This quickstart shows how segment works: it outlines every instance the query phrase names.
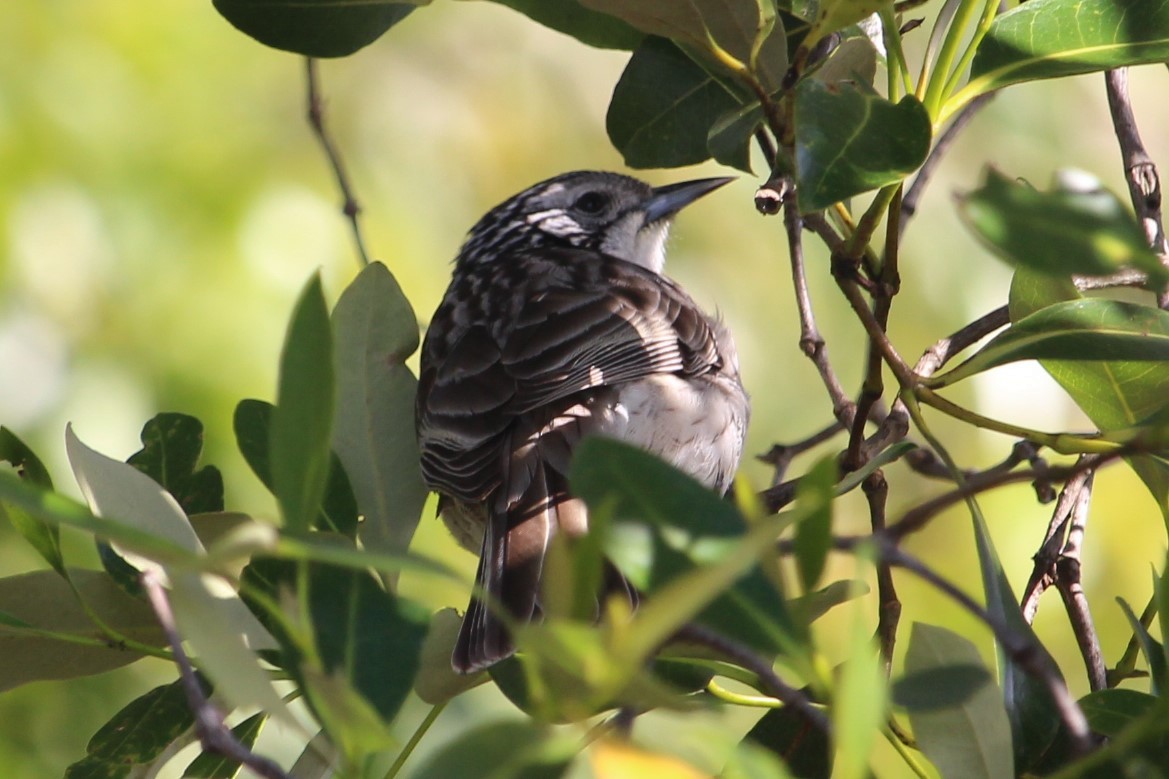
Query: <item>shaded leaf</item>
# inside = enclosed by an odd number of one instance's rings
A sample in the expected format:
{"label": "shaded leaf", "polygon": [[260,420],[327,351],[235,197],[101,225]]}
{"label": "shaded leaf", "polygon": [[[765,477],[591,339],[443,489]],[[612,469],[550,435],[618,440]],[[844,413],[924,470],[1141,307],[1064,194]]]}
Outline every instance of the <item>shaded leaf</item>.
{"label": "shaded leaf", "polygon": [[1164,284],[1169,273],[1150,249],[1143,231],[1127,205],[1088,174],[1076,172],[1062,172],[1049,192],[1042,192],[1023,182],[1012,180],[993,169],[988,169],[983,186],[959,198],[960,211],[968,225],[1000,257],[1013,264],[1056,275],[1108,275],[1128,267],[1134,267],[1145,272],[1158,284]]}
{"label": "shaded leaf", "polygon": [[337,401],[332,442],[364,519],[359,535],[365,548],[379,552],[404,553],[410,544],[428,493],[422,480],[414,421],[414,408],[417,380],[404,361],[419,348],[418,320],[392,274],[382,263],[370,263],[343,292],[332,314],[337,374]]}
{"label": "shaded leaf", "polygon": [[836,606],[867,594],[870,590],[868,584],[859,580],[840,580],[832,583],[823,588],[786,601],[786,607],[796,622],[802,624],[810,624]]}
{"label": "shaded leaf", "polygon": [[1078,702],[1093,732],[1110,737],[1117,737],[1128,727],[1158,706],[1158,700],[1156,696],[1130,689],[1104,689],[1090,693]]}
{"label": "shaded leaf", "polygon": [[[64,572],[64,561],[61,552],[58,527],[45,522],[21,508],[0,502],[0,517],[6,516],[14,527],[33,547],[43,559],[59,573]],[[8,428],[0,426],[0,461],[7,462],[15,469],[18,476],[30,484],[51,492],[53,485],[48,472],[34,453]]]}
{"label": "shaded leaf", "polygon": [[333,775],[333,767],[336,763],[335,751],[325,732],[321,731],[314,736],[289,770],[289,779],[330,779]]}
{"label": "shaded leaf", "polygon": [[287,528],[294,533],[307,530],[317,516],[324,494],[329,471],[331,454],[330,441],[335,398],[333,345],[330,325],[319,274],[314,276],[305,287],[295,307],[282,350],[276,407],[272,413],[269,452],[273,488]]}
{"label": "shaded leaf", "polygon": [[7,616],[0,623],[0,690],[4,691],[32,681],[75,678],[104,672],[137,661],[143,655],[110,642],[106,645],[92,646],[60,640],[49,635],[32,635],[20,627],[107,642],[107,637],[93,622],[77,599],[79,594],[94,613],[107,625],[126,637],[153,646],[165,646],[165,638],[150,607],[125,593],[104,572],[69,568],[67,573],[77,591],[77,595],[67,581],[52,571],[43,570],[0,578],[0,612]]}
{"label": "shaded leaf", "polygon": [[750,162],[750,149],[756,130],[764,125],[763,109],[757,102],[751,104],[736,106],[716,119],[709,129],[707,136],[707,150],[712,158],[718,162],[748,173],[752,173]]}
{"label": "shaded leaf", "polygon": [[781,758],[792,775],[806,779],[828,779],[831,775],[831,748],[827,733],[811,724],[792,708],[785,707],[768,711],[747,734],[746,739],[766,749]]}
{"label": "shaded leaf", "polygon": [[826,563],[831,541],[833,488],[837,478],[837,469],[835,458],[829,457],[821,460],[806,474],[801,478],[797,488],[797,504],[802,510],[800,520],[796,525],[793,541],[793,550],[804,591],[811,591],[819,581]]}
{"label": "shaded leaf", "polygon": [[[157,687],[126,705],[95,733],[88,744],[86,758],[70,766],[65,773],[66,779],[100,776],[120,777],[127,776],[130,768],[147,764],[159,757],[169,745],[194,724],[194,718],[187,701],[181,679],[168,685]],[[200,678],[205,694],[211,690]]]}
{"label": "shaded leaf", "polygon": [[974,645],[966,639],[946,629],[921,623],[914,623],[906,657],[906,678],[899,685],[902,695],[911,692],[909,716],[917,742],[943,777],[984,777],[988,779],[1016,775],[1012,758],[1011,727],[997,690]]}
{"label": "shaded leaf", "polygon": [[720,775],[720,779],[791,779],[792,775],[782,760],[772,752],[745,739],[737,745]]}
{"label": "shaded leaf", "polygon": [[462,619],[453,607],[438,611],[431,617],[429,628],[419,656],[419,669],[414,680],[414,690],[420,699],[432,705],[441,704],[461,693],[484,682],[487,676],[481,674],[475,675],[459,674],[454,671],[451,664],[451,657]]}
{"label": "shaded leaf", "polygon": [[882,664],[859,604],[854,603],[845,661],[839,671],[834,687],[830,711],[834,742],[833,779],[867,779],[871,775],[869,761],[879,733],[887,717],[888,683],[882,668]]}
{"label": "shaded leaf", "polygon": [[727,113],[740,107],[744,103],[718,80],[693,61],[674,42],[650,36],[635,50],[614,90],[606,118],[606,127],[610,140],[629,166],[634,168],[677,167],[701,162],[709,158],[707,138],[716,122]]}
{"label": "shaded leaf", "polygon": [[1169,361],[1169,313],[1153,307],[1106,299],[1080,299],[1053,304],[1026,316],[987,343],[973,356],[952,370],[936,376],[929,382],[932,386],[945,386],[998,366],[1024,359],[1086,361],[1125,361],[1153,363]]}
{"label": "shaded leaf", "polygon": [[1165,689],[1169,689],[1169,664],[1166,660],[1165,651],[1161,643],[1153,638],[1126,601],[1121,598],[1116,598],[1128,621],[1149,669],[1150,683],[1150,692],[1155,696],[1159,697]]}
{"label": "shaded leaf", "polygon": [[[234,779],[242,768],[241,763],[214,752],[204,751],[195,758],[183,772],[183,779]],[[231,729],[231,733],[240,744],[249,749],[253,746],[267,720],[267,716],[261,712],[249,717]]]}
{"label": "shaded leaf", "polygon": [[492,0],[497,3],[511,8],[547,27],[571,36],[588,45],[600,48],[632,50],[645,38],[643,33],[614,16],[586,8],[577,0]]}
{"label": "shaded leaf", "polygon": [[463,732],[440,748],[411,775],[416,779],[449,779],[453,777],[488,776],[503,779],[556,779],[563,776],[580,746],[574,736],[566,734],[558,736],[528,721],[492,722]]}
{"label": "shaded leaf", "polygon": [[990,91],[1018,82],[1093,72],[1130,65],[1161,62],[1169,59],[1169,7],[1160,0],[1030,0],[997,17],[979,46],[971,67],[969,90],[976,94]]}
{"label": "shaded leaf", "polygon": [[337,2],[333,0],[213,0],[214,8],[236,28],[265,45],[311,57],[341,57],[351,54],[376,40],[392,26],[403,19],[418,5],[430,0],[422,0],[418,3],[381,1],[364,3]]}
{"label": "shaded leaf", "polygon": [[203,425],[197,418],[177,413],[160,413],[146,423],[140,435],[143,448],[131,456],[127,462],[153,479],[173,496],[187,514],[224,511],[223,481],[218,469],[212,466],[197,467],[203,448]]}
{"label": "shaded leaf", "polygon": [[[243,399],[237,406],[232,420],[238,446],[246,462],[260,481],[271,490],[272,484],[269,450],[271,435],[271,418],[275,406],[266,402],[253,399]],[[330,530],[352,538],[356,535],[358,524],[358,507],[347,475],[338,457],[331,454],[329,474],[319,513],[313,527],[322,530]]]}
{"label": "shaded leaf", "polygon": [[[727,585],[697,617],[696,621],[765,651],[778,651],[797,630],[785,608],[778,580],[771,580],[758,565],[749,566],[763,550],[733,562],[741,568],[736,572],[715,570],[735,554],[744,555],[749,535],[745,521],[733,505],[688,476],[650,454],[623,443],[598,437],[585,439],[575,453],[570,475],[572,489],[591,506],[590,522],[597,527],[605,544],[606,554],[638,588],[664,602],[664,589],[690,575],[709,575],[712,579],[703,586],[694,581],[694,594],[723,576],[730,576]],[[768,527],[752,528],[751,533],[768,531],[769,522],[775,519],[772,540],[796,514],[791,513],[759,522]],[[685,614],[694,601],[687,605],[678,604],[677,625],[689,620]],[[651,606],[643,606],[637,618],[646,618]]]}
{"label": "shaded leaf", "polygon": [[915,98],[908,96],[895,104],[864,88],[848,83],[828,85],[814,79],[805,79],[797,86],[795,104],[795,157],[799,201],[802,212],[816,211],[858,194],[900,181],[921,165],[929,151],[932,126],[927,110]]}

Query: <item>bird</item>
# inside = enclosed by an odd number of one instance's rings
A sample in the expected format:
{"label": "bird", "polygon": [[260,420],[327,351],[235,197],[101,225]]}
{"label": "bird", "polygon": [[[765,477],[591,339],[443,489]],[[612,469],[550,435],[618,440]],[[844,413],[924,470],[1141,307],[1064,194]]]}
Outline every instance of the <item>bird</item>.
{"label": "bird", "polygon": [[[728,490],[741,458],[750,409],[734,341],[720,316],[710,316],[675,282],[663,275],[667,236],[674,217],[682,208],[733,180],[722,176],[655,187],[635,178],[613,172],[574,171],[537,183],[490,210],[471,229],[454,262],[450,284],[427,329],[421,355],[416,404],[416,427],[424,482],[439,495],[440,516],[459,544],[480,556],[476,584],[452,652],[452,669],[463,674],[484,670],[516,652],[507,623],[521,625],[541,618],[541,588],[551,541],[559,532],[575,538],[588,532],[588,508],[571,493],[567,475],[575,448],[587,436],[607,436],[651,452],[721,494]],[[606,562],[605,589],[625,594],[635,607],[639,594]]]}

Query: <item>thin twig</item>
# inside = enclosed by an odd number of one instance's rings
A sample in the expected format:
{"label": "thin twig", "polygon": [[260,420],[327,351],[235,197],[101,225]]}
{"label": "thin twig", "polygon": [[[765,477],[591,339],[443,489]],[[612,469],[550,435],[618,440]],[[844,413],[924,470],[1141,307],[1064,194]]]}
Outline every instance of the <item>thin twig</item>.
{"label": "thin twig", "polygon": [[[878,615],[877,636],[883,667],[886,677],[891,675],[898,626],[902,610],[902,605],[897,595],[890,564],[887,560],[880,558],[876,561],[876,573],[878,596]],[[871,525],[874,535],[883,532],[886,527],[886,509],[888,494],[888,485],[881,469],[877,469],[864,482],[862,486],[869,508]]]}
{"label": "thin twig", "polygon": [[975,601],[968,594],[909,554],[891,544],[877,544],[877,553],[890,564],[912,572],[952,599],[989,627],[1003,650],[1024,672],[1043,683],[1052,699],[1077,753],[1085,754],[1093,750],[1096,745],[1085,717],[1056,668],[1047,662],[1031,638],[1019,633]]}
{"label": "thin twig", "polygon": [[141,583],[167,639],[178,667],[189,706],[194,716],[196,733],[204,749],[246,766],[252,771],[265,779],[288,779],[287,775],[274,761],[256,754],[237,740],[225,723],[223,716],[210,702],[205,695],[188,657],[182,647],[182,640],[178,633],[171,608],[163,585],[154,571],[146,570],[141,573]]}
{"label": "thin twig", "polygon": [[[1161,256],[1163,263],[1169,264],[1169,246],[1166,241],[1161,210],[1161,194],[1158,171],[1155,164],[1143,145],[1131,106],[1126,67],[1105,72],[1106,87],[1111,117],[1120,149],[1131,199],[1135,212],[1143,227],[1149,246]],[[1169,309],[1169,289],[1158,290],[1158,304],[1163,309]]]}
{"label": "thin twig", "polygon": [[370,263],[359,221],[361,208],[351,187],[347,173],[339,152],[325,126],[324,119],[324,107],[319,85],[316,59],[309,57],[305,59],[306,67],[307,97],[307,117],[310,125],[328,159],[343,198],[342,211],[350,223],[360,262],[363,267]]}
{"label": "thin twig", "polygon": [[1067,541],[1056,567],[1056,585],[1064,602],[1072,628],[1085,663],[1091,691],[1101,690],[1107,688],[1107,671],[1098,635],[1095,629],[1086,595],[1081,582],[1081,555],[1088,517],[1094,470],[1087,472],[1084,483],[1071,515]]}
{"label": "thin twig", "polygon": [[830,728],[828,719],[824,712],[813,705],[803,692],[783,682],[767,660],[750,649],[710,629],[695,623],[687,623],[673,636],[672,641],[697,645],[710,650],[758,676],[763,686],[762,692],[779,700],[802,716],[808,723],[827,734]]}
{"label": "thin twig", "polygon": [[911,218],[916,214],[918,202],[942,158],[955,141],[958,135],[981,109],[993,99],[995,93],[990,92],[975,98],[962,108],[939,137],[918,172],[912,184],[906,192],[901,205],[902,216],[898,228],[898,235],[902,234]]}
{"label": "thin twig", "polygon": [[765,454],[759,455],[756,459],[773,467],[772,487],[780,484],[791,462],[798,456],[814,448],[820,444],[830,439],[844,429],[839,420],[834,420],[831,424],[801,440],[790,444],[774,444]]}

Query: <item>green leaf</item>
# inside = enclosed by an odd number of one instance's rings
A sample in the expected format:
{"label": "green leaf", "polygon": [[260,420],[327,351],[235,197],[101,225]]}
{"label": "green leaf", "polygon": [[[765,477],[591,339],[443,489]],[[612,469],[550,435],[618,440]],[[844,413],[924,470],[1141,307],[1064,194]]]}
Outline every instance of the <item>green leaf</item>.
{"label": "green leaf", "polygon": [[750,147],[756,130],[764,124],[763,109],[758,103],[754,103],[734,107],[714,121],[707,133],[707,149],[711,157],[718,162],[748,173],[752,173],[750,162]]}
{"label": "green leaf", "polygon": [[772,2],[761,3],[756,0],[643,0],[633,3],[622,0],[579,0],[583,6],[618,17],[642,32],[669,40],[696,52],[704,53],[713,65],[722,59],[711,55],[720,49],[745,66],[751,65],[753,49],[758,48],[756,75],[768,92],[779,88],[782,77],[787,68],[787,51],[783,25],[778,18]]}
{"label": "green leaf", "polygon": [[720,775],[720,779],[791,779],[794,775],[790,773],[785,763],[772,752],[745,739],[734,750]]}
{"label": "green leaf", "polygon": [[353,53],[381,37],[387,30],[407,16],[415,7],[430,1],[408,2],[391,2],[384,0],[360,3],[338,2],[334,0],[212,0],[216,10],[236,28],[265,45],[311,57],[342,57]]}
{"label": "green leaf", "polygon": [[786,606],[796,624],[810,624],[825,614],[834,607],[867,594],[870,590],[865,582],[858,580],[840,580],[832,583],[823,588],[786,601]]}
{"label": "green leaf", "polygon": [[343,465],[364,522],[360,532],[364,548],[380,552],[404,553],[410,544],[428,493],[422,480],[414,421],[416,379],[404,362],[418,349],[419,329],[415,314],[390,271],[381,263],[370,263],[340,296],[332,315],[337,373],[337,396],[332,445]]}
{"label": "green leaf", "polygon": [[[599,532],[608,556],[639,589],[653,596],[674,585],[684,589],[683,578],[709,567],[712,579],[704,584],[694,583],[693,599],[698,600],[700,590],[726,574],[732,582],[699,613],[696,621],[765,651],[777,651],[789,644],[797,629],[785,607],[777,578],[769,578],[758,564],[745,570],[714,572],[733,554],[746,554],[743,545],[748,543],[748,527],[734,505],[656,457],[626,444],[598,437],[585,439],[576,451],[570,474],[571,487],[590,506],[590,533]],[[791,513],[777,518],[773,538],[797,514]],[[689,606],[678,606],[677,625],[684,624]],[[744,568],[750,565],[751,557],[736,562]],[[638,618],[645,616],[649,607],[643,606]]]}
{"label": "green leaf", "polygon": [[[272,481],[269,451],[271,436],[271,419],[275,407],[271,404],[256,399],[244,399],[237,405],[233,419],[233,424],[238,446],[246,462],[260,481],[271,490]],[[329,475],[319,513],[313,528],[333,531],[351,538],[355,537],[358,525],[358,507],[347,475],[337,455],[331,455]]]}
{"label": "green leaf", "polygon": [[806,779],[828,779],[831,775],[831,746],[827,733],[807,722],[800,714],[790,707],[769,710],[747,734],[746,740],[759,745],[781,758],[792,775]]}
{"label": "green leaf", "polygon": [[498,4],[512,8],[544,26],[571,36],[588,45],[600,48],[631,50],[637,47],[644,37],[643,33],[613,16],[586,8],[576,0],[492,0]]}
{"label": "green leaf", "polygon": [[327,734],[322,730],[313,737],[289,770],[289,779],[332,779],[334,775],[333,766],[337,764],[336,751],[329,739]]}
{"label": "green leaf", "polygon": [[[100,673],[133,663],[142,657],[140,653],[117,645],[98,628],[78,600],[79,595],[91,611],[107,625],[127,638],[155,647],[165,646],[165,638],[153,612],[147,604],[126,594],[102,571],[67,569],[68,581],[55,572],[44,570],[0,578],[0,612],[7,616],[0,623],[0,690],[5,691],[29,682],[45,680],[68,679]],[[94,646],[54,638],[55,633],[65,637],[87,638],[102,644]]]}
{"label": "green leaf", "polygon": [[995,367],[1020,360],[1125,361],[1148,363],[1163,363],[1169,360],[1169,313],[1153,307],[1106,299],[1079,299],[1051,305],[1021,319],[990,341],[973,356],[955,368],[931,378],[930,386],[942,387]]}
{"label": "green leaf", "polygon": [[560,734],[527,721],[493,722],[465,731],[446,743],[412,774],[413,779],[446,779],[478,776],[502,779],[557,779],[565,774],[571,761],[580,748],[579,742],[571,734]]}
{"label": "green leaf", "polygon": [[[183,779],[234,779],[242,768],[241,763],[214,752],[203,751],[184,770]],[[267,720],[267,716],[261,712],[249,717],[231,729],[232,734],[239,743],[249,749],[253,746]]]}
{"label": "green leaf", "polygon": [[858,194],[901,181],[924,162],[930,147],[932,124],[926,109],[910,95],[895,104],[858,85],[846,83],[828,85],[814,79],[805,79],[797,86],[795,104],[795,158],[800,209],[804,212],[816,211]]}
{"label": "green leaf", "polygon": [[319,275],[313,275],[297,302],[282,350],[276,408],[272,415],[269,453],[273,487],[287,527],[291,532],[302,532],[308,529],[317,515],[324,495],[331,458],[330,442],[335,395],[332,335]]}
{"label": "green leaf", "polygon": [[898,460],[907,453],[916,449],[917,445],[909,441],[900,441],[884,449],[865,463],[862,467],[845,475],[835,487],[834,492],[837,496],[843,495],[859,486],[875,471]]}
{"label": "green leaf", "polygon": [[[1059,731],[1061,721],[1056,706],[1045,684],[1031,675],[997,643],[999,654],[1000,681],[1011,732],[1015,768],[1021,772],[1029,770],[1043,757]],[[987,612],[1016,635],[1025,638],[1030,646],[1032,662],[1045,664],[1051,673],[1062,680],[1062,674],[1051,655],[1035,635],[1030,625],[1024,618],[993,544],[984,518],[977,503],[972,498],[968,503],[971,513]]]}
{"label": "green leaf", "polygon": [[1126,601],[1121,598],[1116,598],[1127,619],[1148,666],[1150,679],[1150,692],[1155,696],[1160,696],[1164,690],[1169,689],[1169,664],[1166,660],[1165,651],[1160,642],[1153,638]]}
{"label": "green leaf", "polygon": [[1015,775],[1012,753],[1011,728],[999,694],[974,645],[966,639],[946,629],[921,623],[913,624],[905,664],[907,677],[895,689],[895,695],[904,696],[911,692],[911,698],[902,704],[909,706],[909,716],[918,744],[942,776],[995,778]]}
{"label": "green leaf", "polygon": [[718,80],[693,61],[674,42],[650,36],[635,50],[614,90],[606,118],[606,127],[610,140],[629,166],[635,168],[676,167],[699,163],[709,158],[707,139],[715,123],[727,113],[740,107],[744,103]]}
{"label": "green leaf", "polygon": [[[65,775],[66,779],[80,779],[93,776],[128,776],[128,768],[148,764],[162,754],[168,746],[193,725],[194,719],[186,698],[181,679],[168,685],[156,687],[125,706],[97,731],[87,746],[87,757],[69,767]],[[209,689],[204,683],[204,692],[209,694]]]}
{"label": "green leaf", "polygon": [[[863,611],[857,602],[852,607],[850,634],[846,651],[846,659],[841,667],[834,686],[830,711],[834,740],[833,779],[867,779],[871,774],[869,766],[870,757],[879,733],[887,718],[888,684]],[[862,563],[865,552],[861,549]]]}
{"label": "green leaf", "polygon": [[160,413],[146,423],[141,433],[142,449],[131,456],[127,462],[153,479],[173,496],[187,514],[219,512],[224,510],[223,479],[217,468],[211,466],[197,467],[203,448],[203,425],[197,418],[178,413]]}
{"label": "green leaf", "polygon": [[459,694],[484,682],[486,678],[483,674],[469,675],[456,673],[451,666],[451,656],[461,626],[462,618],[452,607],[438,611],[431,618],[428,632],[420,652],[419,669],[414,682],[414,689],[419,698],[425,702],[434,705],[444,703]]}
{"label": "green leaf", "polygon": [[837,467],[834,457],[821,459],[800,481],[797,488],[797,504],[802,509],[800,521],[796,524],[793,545],[794,554],[805,593],[814,589],[822,575],[831,543],[832,507],[833,490],[837,477]]}
{"label": "green leaf", "polygon": [[964,91],[980,94],[1023,81],[1080,74],[1145,63],[1158,63],[1169,59],[1169,6],[1160,0],[1031,0],[997,17],[979,46],[971,67],[970,82]]}
{"label": "green leaf", "polygon": [[1050,192],[1040,192],[1026,183],[1014,181],[991,168],[982,187],[959,198],[959,209],[967,224],[996,254],[1012,264],[1055,275],[1109,275],[1130,266],[1144,271],[1158,287],[1169,281],[1169,273],[1149,248],[1143,231],[1127,205],[1088,174],[1077,172],[1065,172],[1058,176]]}
{"label": "green leaf", "polygon": [[1128,727],[1158,706],[1158,698],[1154,695],[1128,689],[1106,689],[1093,692],[1079,700],[1079,704],[1093,732],[1112,738],[1118,736]]}
{"label": "green leaf", "polygon": [[[14,527],[33,547],[50,566],[60,573],[64,572],[64,562],[60,546],[58,528],[41,520],[20,507],[0,502],[0,517],[6,516]],[[19,476],[29,484],[51,491],[53,485],[47,470],[29,447],[7,428],[0,426],[0,460],[11,464]]]}

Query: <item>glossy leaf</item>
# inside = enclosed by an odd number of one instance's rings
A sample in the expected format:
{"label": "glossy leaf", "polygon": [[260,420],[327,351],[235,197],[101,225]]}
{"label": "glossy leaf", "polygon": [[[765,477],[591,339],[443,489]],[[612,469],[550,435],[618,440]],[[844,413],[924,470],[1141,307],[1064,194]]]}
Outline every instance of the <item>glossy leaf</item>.
{"label": "glossy leaf", "polygon": [[414,408],[417,380],[404,361],[418,349],[419,333],[417,318],[393,276],[383,263],[370,263],[342,294],[332,314],[337,374],[337,398],[332,445],[342,464],[364,521],[359,534],[367,550],[403,554],[410,544],[428,493],[422,481],[414,420]]}
{"label": "glossy leaf", "polygon": [[[784,30],[771,3],[754,0],[641,0],[635,3],[624,0],[579,0],[585,7],[613,15],[645,33],[672,41],[691,50],[709,55],[719,49],[745,66],[751,65],[753,49],[758,48],[755,73],[767,91],[777,89],[787,65]],[[721,61],[716,57],[709,57],[712,65]]]}
{"label": "glossy leaf", "polygon": [[[97,617],[124,636],[151,646],[165,646],[165,638],[149,605],[124,593],[104,572],[69,568],[67,573],[73,586],[55,572],[44,570],[0,578],[0,613],[7,615],[0,623],[0,690],[4,691],[32,681],[68,679],[100,673],[135,662],[144,655],[109,642],[106,634],[96,626],[78,600],[78,593]],[[50,635],[30,635],[23,627],[101,642],[94,646],[54,638]]]}
{"label": "glossy leaf", "polygon": [[793,550],[804,591],[811,591],[819,581],[826,563],[831,541],[832,509],[833,490],[837,476],[837,466],[834,458],[827,458],[822,460],[800,479],[797,489],[797,504],[802,510],[800,520],[796,525],[793,541]]}
{"label": "glossy leaf", "polygon": [[848,198],[901,180],[921,165],[929,151],[932,127],[929,116],[922,104],[909,95],[895,104],[864,88],[848,83],[828,85],[814,79],[805,79],[797,86],[795,105],[795,156],[799,201],[802,212],[816,211]]}
{"label": "glossy leaf", "polygon": [[506,6],[526,15],[534,21],[559,32],[567,34],[588,45],[600,48],[633,50],[646,35],[615,16],[599,12],[586,7],[576,0],[492,0],[498,4]]}
{"label": "glossy leaf", "polygon": [[714,124],[727,113],[744,104],[717,79],[692,60],[674,43],[663,38],[649,37],[635,50],[616,86],[606,115],[606,127],[610,140],[629,166],[635,168],[676,167],[699,163],[709,158],[707,139]]}
{"label": "glossy leaf", "polygon": [[1127,205],[1087,173],[1063,172],[1050,191],[1042,192],[1023,182],[1015,181],[989,168],[983,186],[959,198],[960,211],[971,229],[999,256],[1012,264],[1055,275],[1108,275],[1129,267],[1144,271],[1159,285],[1166,281],[1168,272],[1149,248],[1143,231]]}
{"label": "glossy leaf", "polygon": [[971,67],[969,91],[983,93],[1019,82],[1100,71],[1112,68],[1169,60],[1169,7],[1159,0],[1030,0],[997,17],[979,46]]}
{"label": "glossy leaf", "polygon": [[[61,552],[58,527],[44,521],[20,507],[6,504],[0,500],[0,517],[7,517],[16,530],[25,538],[49,565],[59,572],[64,572],[64,561]],[[29,484],[51,491],[53,485],[47,470],[29,447],[7,428],[0,426],[0,461],[7,462],[15,469],[18,476]]]}
{"label": "glossy leaf", "polygon": [[146,423],[140,435],[143,447],[126,461],[153,479],[173,496],[187,514],[224,511],[223,481],[218,469],[212,466],[197,467],[203,448],[203,425],[197,418],[177,413],[160,413]]}
{"label": "glossy leaf", "polygon": [[1156,696],[1134,690],[1117,688],[1093,691],[1078,702],[1093,732],[1112,738],[1120,735],[1124,730],[1142,717],[1156,709],[1159,701]]}
{"label": "glossy leaf", "polygon": [[417,3],[382,0],[359,3],[338,2],[334,0],[213,0],[214,8],[236,28],[267,46],[311,57],[340,57],[349,55],[378,39],[391,27],[403,19],[417,6],[430,0],[422,0]]}
{"label": "glossy leaf", "polygon": [[[275,406],[263,401],[245,398],[237,405],[233,419],[233,424],[238,446],[246,462],[260,481],[271,490],[272,482],[269,449],[271,438],[271,418]],[[319,513],[313,528],[333,531],[351,538],[356,535],[358,524],[358,507],[348,478],[339,458],[334,454],[330,459],[330,470]]]}
{"label": "glossy leaf", "polygon": [[980,351],[957,367],[930,380],[932,386],[945,386],[998,366],[1024,359],[1086,361],[1129,361],[1155,364],[1169,362],[1169,313],[1153,307],[1106,299],[1080,299],[1053,304],[1021,319],[986,344]]}
{"label": "glossy leaf", "polygon": [[335,398],[333,345],[330,325],[319,275],[313,277],[305,287],[295,307],[282,350],[276,407],[272,414],[269,453],[273,490],[277,498],[287,528],[295,533],[308,530],[317,515],[324,495],[331,458],[330,445]]}
{"label": "glossy leaf", "polygon": [[[187,700],[181,679],[168,685],[156,687],[125,706],[97,731],[88,744],[86,757],[68,768],[65,775],[66,779],[80,779],[93,776],[127,777],[131,768],[148,764],[161,755],[180,735],[195,723]],[[210,689],[204,685],[204,693]]]}
{"label": "glossy leaf", "polygon": [[[183,773],[183,779],[234,779],[242,768],[241,763],[214,752],[204,751],[189,764]],[[249,717],[231,729],[231,733],[240,744],[249,749],[253,746],[267,720],[267,716],[261,712]]]}
{"label": "glossy leaf", "polygon": [[966,639],[946,629],[916,622],[911,631],[905,665],[906,677],[895,688],[895,694],[909,709],[909,716],[917,742],[942,776],[995,778],[1015,775],[1012,757],[1011,729],[1002,700],[974,645]]}

